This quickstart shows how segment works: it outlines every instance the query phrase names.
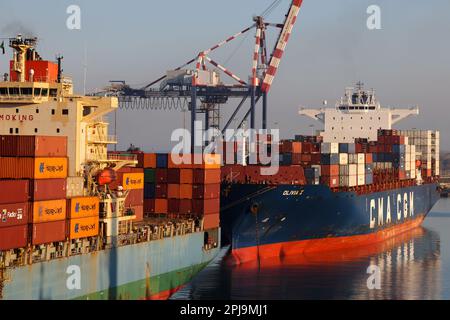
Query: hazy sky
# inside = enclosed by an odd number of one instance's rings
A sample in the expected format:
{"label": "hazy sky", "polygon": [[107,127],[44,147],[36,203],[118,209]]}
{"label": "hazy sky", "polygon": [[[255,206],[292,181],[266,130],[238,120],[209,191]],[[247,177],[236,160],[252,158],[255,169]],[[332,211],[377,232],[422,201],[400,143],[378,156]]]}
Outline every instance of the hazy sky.
{"label": "hazy sky", "polygon": [[[282,136],[287,138],[299,133],[310,133],[312,122],[297,115],[299,106],[318,107],[325,98],[332,104],[343,94],[344,88],[360,80],[377,90],[379,99],[384,106],[401,107],[421,106],[421,116],[403,121],[399,128],[437,129],[441,131],[441,148],[450,150],[450,107],[448,95],[450,87],[450,0],[419,1],[415,0],[305,0],[269,98],[269,126],[281,128]],[[64,72],[73,77],[78,93],[83,91],[83,65],[87,51],[87,91],[107,85],[109,80],[126,80],[129,84],[141,86],[192,58],[199,52],[250,25],[252,16],[260,14],[271,4],[273,0],[194,0],[190,1],[136,0],[123,1],[113,0],[75,1],[47,0],[34,1],[0,1],[0,37],[10,37],[19,32],[40,37],[39,52],[45,58],[54,59],[56,53],[64,53]],[[118,116],[118,133],[122,149],[132,142],[146,150],[168,150],[171,130],[189,122],[189,115],[174,111],[119,111]],[[253,33],[239,46],[240,40],[210,56],[230,68],[244,79],[250,74]],[[81,7],[81,30],[66,29],[67,8],[71,3]],[[382,29],[370,31],[366,25],[368,5],[380,5]],[[281,22],[290,2],[286,0],[266,19],[275,22]],[[6,56],[0,56],[0,70],[2,74],[7,71],[9,52]],[[223,107],[224,123],[238,101]]]}

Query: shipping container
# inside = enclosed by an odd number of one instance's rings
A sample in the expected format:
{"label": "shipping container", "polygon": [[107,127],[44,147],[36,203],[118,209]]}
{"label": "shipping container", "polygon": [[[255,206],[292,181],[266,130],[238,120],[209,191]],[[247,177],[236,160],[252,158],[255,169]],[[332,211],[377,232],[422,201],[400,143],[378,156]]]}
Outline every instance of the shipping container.
{"label": "shipping container", "polygon": [[168,200],[166,199],[155,199],[155,213],[158,214],[167,214],[168,212]]}
{"label": "shipping container", "polygon": [[0,228],[0,251],[26,247],[28,242],[28,225],[26,224],[24,225],[6,227]]}
{"label": "shipping container", "polygon": [[193,185],[191,184],[181,184],[180,187],[180,199],[192,199],[193,197]]}
{"label": "shipping container", "polygon": [[29,223],[29,202],[24,203],[6,204],[0,204],[0,228],[21,225]]}
{"label": "shipping container", "polygon": [[302,151],[302,143],[300,142],[288,140],[282,140],[279,145],[280,149],[280,153],[301,153]]}
{"label": "shipping container", "polygon": [[201,215],[205,215],[215,213],[220,211],[220,199],[195,199],[197,200],[193,200],[193,212],[196,214]]}
{"label": "shipping container", "polygon": [[181,169],[180,172],[180,183],[183,184],[192,184],[193,182],[193,170],[191,169]]}
{"label": "shipping container", "polygon": [[168,194],[168,189],[167,184],[157,184],[155,190],[155,194],[156,198],[167,198]]}
{"label": "shipping container", "polygon": [[193,211],[192,206],[193,208],[192,200],[188,199],[180,199],[179,202],[179,214],[189,214],[193,213]]}
{"label": "shipping container", "polygon": [[203,185],[193,185],[192,191],[193,189],[192,195],[194,199],[213,199],[220,198],[220,184],[207,184]]}
{"label": "shipping container", "polygon": [[340,153],[339,156],[339,165],[347,165],[348,163],[348,154],[346,153]]}
{"label": "shipping container", "polygon": [[37,245],[46,244],[54,242],[61,242],[66,240],[66,220],[60,220],[58,221],[45,222],[39,223],[35,223],[31,225],[31,241],[32,245]]}
{"label": "shipping container", "polygon": [[67,177],[67,158],[10,158],[0,157],[0,179],[58,179]]}
{"label": "shipping container", "polygon": [[168,166],[168,154],[156,154],[156,167],[159,168],[167,168]]}
{"label": "shipping container", "polygon": [[144,153],[142,157],[142,160],[138,160],[140,165],[137,165],[141,167],[142,167],[146,169],[150,168],[155,169],[156,167],[156,154],[152,153]]}
{"label": "shipping container", "polygon": [[155,213],[155,199],[145,199],[144,202],[144,215],[153,214]]}
{"label": "shipping container", "polygon": [[28,202],[29,198],[29,184],[28,180],[0,180],[0,204],[19,203]]}
{"label": "shipping container", "polygon": [[328,176],[338,176],[339,174],[339,165],[322,165],[321,168],[321,175]]}
{"label": "shipping container", "polygon": [[135,206],[131,207],[131,209],[135,216],[135,219],[132,221],[138,222],[143,221],[144,217],[144,205],[138,205],[140,206]]}
{"label": "shipping container", "polygon": [[336,154],[326,154],[322,153],[321,156],[321,164],[326,165],[330,165],[339,164],[339,154],[335,153]]}
{"label": "shipping container", "polygon": [[68,219],[83,218],[95,216],[99,216],[99,197],[76,197],[78,198],[67,199],[67,215]]}
{"label": "shipping container", "polygon": [[144,173],[124,173],[122,179],[122,185],[124,189],[125,190],[139,190],[144,188]]}
{"label": "shipping container", "polygon": [[168,199],[168,210],[167,212],[171,214],[177,214],[179,213],[180,205],[180,200],[178,199]]}
{"label": "shipping container", "polygon": [[339,153],[339,143],[334,143],[326,142],[321,144],[321,152],[325,154],[335,154]]}
{"label": "shipping container", "polygon": [[322,175],[320,178],[321,185],[322,184],[326,185],[332,188],[338,187],[340,182],[339,177],[338,175],[334,176],[328,176]]}
{"label": "shipping container", "polygon": [[220,225],[220,214],[218,213],[213,213],[215,214],[211,214],[204,216],[203,221],[203,229],[206,230],[215,229],[219,227]]}
{"label": "shipping container", "polygon": [[32,136],[10,135],[0,136],[0,156],[11,157],[67,157],[67,137],[47,136]]}
{"label": "shipping container", "polygon": [[156,183],[167,183],[168,173],[167,169],[162,169],[158,168],[157,170],[156,168]]}
{"label": "shipping container", "polygon": [[180,169],[174,168],[167,170],[167,183],[172,184],[180,184]]}
{"label": "shipping container", "polygon": [[73,219],[69,220],[69,239],[76,239],[90,237],[99,235],[99,217],[86,217],[88,218]]}
{"label": "shipping container", "polygon": [[200,169],[195,169],[194,172],[194,183],[197,184],[211,184],[220,183],[221,181],[220,176],[221,178],[221,170],[219,169],[206,169],[208,170]]}
{"label": "shipping container", "polygon": [[32,222],[35,223],[48,222],[62,220],[66,219],[66,202],[65,198],[60,200],[54,200],[33,202],[31,205],[33,209],[32,216]]}
{"label": "shipping container", "polygon": [[129,207],[130,206],[139,206],[143,205],[144,199],[144,190],[142,189],[132,189],[131,191],[130,189],[127,197],[125,201],[125,206]]}
{"label": "shipping container", "polygon": [[144,199],[152,199],[156,197],[156,188],[154,183],[145,183],[144,186]]}
{"label": "shipping container", "polygon": [[67,194],[67,189],[66,191],[67,184],[66,179],[44,179],[40,180],[34,180],[30,182],[30,197],[31,201],[44,201],[49,200],[62,199],[66,198]]}
{"label": "shipping container", "polygon": [[167,197],[170,199],[179,199],[180,197],[180,185],[178,184],[168,184],[167,190]]}
{"label": "shipping container", "polygon": [[156,170],[152,168],[148,168],[144,169],[144,182],[147,183],[155,183],[156,179]]}

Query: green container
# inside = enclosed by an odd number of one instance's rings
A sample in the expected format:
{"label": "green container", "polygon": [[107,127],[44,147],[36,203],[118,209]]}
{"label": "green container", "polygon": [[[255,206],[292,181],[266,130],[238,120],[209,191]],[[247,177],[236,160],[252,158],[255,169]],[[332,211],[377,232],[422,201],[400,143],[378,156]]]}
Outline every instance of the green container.
{"label": "green container", "polygon": [[155,183],[155,174],[156,170],[155,169],[147,168],[149,169],[144,169],[144,182],[147,183]]}

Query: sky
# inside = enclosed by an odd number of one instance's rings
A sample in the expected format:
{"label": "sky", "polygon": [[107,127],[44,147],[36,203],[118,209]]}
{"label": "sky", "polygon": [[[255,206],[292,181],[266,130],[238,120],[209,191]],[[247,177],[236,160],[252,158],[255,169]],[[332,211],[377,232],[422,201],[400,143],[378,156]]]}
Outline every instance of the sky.
{"label": "sky", "polygon": [[[331,106],[343,95],[345,88],[361,80],[370,88],[374,88],[383,106],[402,108],[420,106],[420,115],[403,121],[396,128],[436,129],[441,131],[441,148],[450,151],[450,122],[448,93],[450,88],[450,0],[419,1],[415,0],[304,0],[297,22],[269,96],[269,127],[280,128],[282,138],[291,138],[296,134],[310,134],[312,125],[319,130],[321,125],[298,115],[298,107],[321,107],[323,100],[327,100]],[[83,93],[85,64],[87,69],[86,90],[90,92],[105,87],[110,80],[124,80],[132,86],[141,87],[194,57],[200,52],[252,24],[252,17],[261,14],[274,0],[194,0],[190,1],[138,0],[107,0],[81,1],[49,0],[31,1],[0,1],[0,37],[11,37],[18,33],[39,37],[38,51],[42,57],[52,60],[60,53],[64,56],[64,73],[73,77],[76,92]],[[189,114],[178,111],[152,111],[120,110],[117,114],[118,149],[127,148],[131,142],[147,151],[169,151],[171,131],[189,124]],[[246,80],[250,73],[254,35],[250,34],[211,54],[212,58],[225,65]],[[78,5],[81,10],[81,30],[70,30],[65,26],[69,15],[66,11],[69,5]],[[368,30],[366,23],[369,16],[366,11],[369,5],[378,5],[381,9],[381,30]],[[271,22],[282,22],[291,1],[285,0],[265,19]],[[226,122],[239,101],[233,101],[222,107],[222,123]],[[7,72],[10,51],[4,56],[0,56],[0,74]],[[270,32],[269,49],[273,47],[276,29]],[[260,106],[257,111],[260,118]]]}

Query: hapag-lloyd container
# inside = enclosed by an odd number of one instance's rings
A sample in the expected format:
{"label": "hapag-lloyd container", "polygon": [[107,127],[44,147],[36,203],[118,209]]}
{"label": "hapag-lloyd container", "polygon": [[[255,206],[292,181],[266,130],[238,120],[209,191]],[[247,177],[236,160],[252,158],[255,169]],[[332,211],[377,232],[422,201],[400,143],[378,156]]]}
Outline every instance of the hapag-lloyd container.
{"label": "hapag-lloyd container", "polygon": [[76,239],[94,236],[98,235],[99,231],[99,217],[86,217],[88,218],[73,219],[69,220],[69,235],[68,233],[70,239]]}
{"label": "hapag-lloyd container", "polygon": [[30,196],[32,201],[42,201],[60,199],[66,198],[67,191],[66,188],[66,179],[42,179],[40,180],[34,180],[30,182]]}
{"label": "hapag-lloyd container", "polygon": [[67,177],[68,162],[66,158],[24,158],[0,157],[0,179],[63,179]]}
{"label": "hapag-lloyd container", "polygon": [[66,238],[66,220],[61,220],[57,221],[45,222],[40,223],[36,223],[31,225],[32,231],[31,241],[33,245],[37,245],[49,243],[53,242],[64,241]]}
{"label": "hapag-lloyd container", "polygon": [[32,136],[10,135],[0,136],[0,156],[17,157],[67,157],[67,137],[47,136]]}
{"label": "hapag-lloyd container", "polygon": [[69,219],[82,218],[99,216],[99,197],[77,197],[73,198],[67,200],[67,216]]}
{"label": "hapag-lloyd container", "polygon": [[0,204],[19,203],[27,202],[29,199],[29,184],[28,180],[0,180]]}
{"label": "hapag-lloyd container", "polygon": [[144,175],[143,171],[138,173],[124,173],[122,177],[122,185],[124,189],[125,190],[136,190],[143,189],[144,187]]}
{"label": "hapag-lloyd container", "polygon": [[32,203],[33,211],[32,219],[33,223],[48,222],[53,221],[64,220],[66,217],[66,202],[65,198],[60,200],[40,201]]}
{"label": "hapag-lloyd container", "polygon": [[15,226],[0,228],[0,250],[8,250],[18,248],[23,248],[27,246],[28,236],[28,226],[26,223],[25,225]]}
{"label": "hapag-lloyd container", "polygon": [[25,203],[5,204],[0,204],[0,228],[20,225],[27,224],[29,220],[29,205],[26,201]]}

